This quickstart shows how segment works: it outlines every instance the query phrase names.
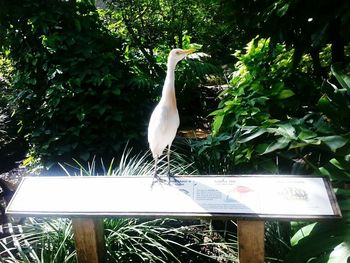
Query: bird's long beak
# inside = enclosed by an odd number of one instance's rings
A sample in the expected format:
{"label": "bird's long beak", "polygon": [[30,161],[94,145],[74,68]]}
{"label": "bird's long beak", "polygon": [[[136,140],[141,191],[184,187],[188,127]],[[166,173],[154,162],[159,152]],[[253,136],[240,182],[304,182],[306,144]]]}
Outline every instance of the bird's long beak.
{"label": "bird's long beak", "polygon": [[190,49],[186,49],[186,50],[179,51],[179,54],[184,54],[188,55],[193,53],[197,50],[193,48]]}

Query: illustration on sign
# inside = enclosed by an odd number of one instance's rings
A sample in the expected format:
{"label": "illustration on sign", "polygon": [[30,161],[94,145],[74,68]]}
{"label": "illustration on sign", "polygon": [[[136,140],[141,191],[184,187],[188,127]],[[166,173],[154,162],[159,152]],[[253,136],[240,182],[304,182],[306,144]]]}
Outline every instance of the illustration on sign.
{"label": "illustration on sign", "polygon": [[198,204],[206,210],[218,213],[241,213],[272,214],[305,214],[332,215],[334,212],[326,189],[322,178],[279,178],[281,179],[262,177],[240,177],[238,178],[230,177],[215,180],[203,178],[190,180],[181,180],[174,185],[182,192],[189,196]]}

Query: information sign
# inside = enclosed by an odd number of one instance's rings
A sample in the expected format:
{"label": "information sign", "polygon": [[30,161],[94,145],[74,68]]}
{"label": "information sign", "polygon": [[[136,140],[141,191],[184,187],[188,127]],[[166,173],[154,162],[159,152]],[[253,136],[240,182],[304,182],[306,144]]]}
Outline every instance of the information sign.
{"label": "information sign", "polygon": [[291,219],[295,218],[304,219],[342,217],[328,179],[320,177],[266,176],[182,176],[170,184],[158,182],[152,185],[152,177],[141,177],[137,176],[123,177],[118,177],[96,176],[98,177],[25,177],[21,183],[7,209],[7,214],[33,216],[37,215],[48,216],[80,216],[85,215],[102,217],[107,216],[141,216],[208,217],[253,218],[269,219],[286,218]]}

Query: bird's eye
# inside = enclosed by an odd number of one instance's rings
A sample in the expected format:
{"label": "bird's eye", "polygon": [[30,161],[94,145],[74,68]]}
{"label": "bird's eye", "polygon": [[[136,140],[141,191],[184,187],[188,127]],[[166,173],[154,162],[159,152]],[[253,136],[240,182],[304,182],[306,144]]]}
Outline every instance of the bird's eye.
{"label": "bird's eye", "polygon": [[176,51],[176,54],[178,55],[182,54],[178,51]]}

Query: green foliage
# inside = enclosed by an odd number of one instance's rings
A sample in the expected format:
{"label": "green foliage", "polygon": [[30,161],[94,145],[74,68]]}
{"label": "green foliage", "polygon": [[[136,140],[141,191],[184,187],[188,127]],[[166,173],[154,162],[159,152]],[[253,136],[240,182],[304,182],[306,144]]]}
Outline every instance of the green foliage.
{"label": "green foliage", "polygon": [[260,40],[254,39],[246,46],[246,53],[236,52],[236,56],[239,61],[236,65],[237,70],[233,74],[230,84],[230,88],[226,89],[221,95],[222,99],[219,105],[219,109],[210,115],[215,116],[213,124],[213,135],[219,134],[222,125],[224,130],[228,130],[237,127],[237,125],[246,126],[252,126],[259,123],[263,123],[275,118],[286,119],[289,112],[293,106],[292,101],[287,104],[285,100],[295,95],[288,82],[284,80],[288,78],[291,74],[289,70],[292,52],[286,51],[284,45],[279,45],[274,49],[270,51],[269,44],[269,40],[262,39]]}
{"label": "green foliage", "polygon": [[27,150],[27,145],[23,137],[19,136],[17,132],[18,129],[17,124],[18,120],[16,117],[12,116],[13,108],[9,106],[11,103],[11,99],[15,92],[12,87],[13,70],[13,66],[9,57],[8,51],[4,51],[6,52],[0,53],[0,91],[1,89],[0,98],[0,160],[1,158],[0,167],[0,173],[11,169],[13,164],[17,161],[23,160]]}
{"label": "green foliage", "polygon": [[[203,226],[179,226],[184,224],[178,220],[164,219],[160,219],[143,221],[134,219],[121,219],[119,220],[106,220],[109,229],[106,235],[107,248],[110,252],[110,262],[170,262],[185,262],[191,258],[197,258],[197,260],[208,260],[205,255],[200,253],[196,254],[192,249],[201,243],[201,235],[192,231],[197,227]],[[191,239],[192,245],[187,247],[182,241]]]}
{"label": "green foliage", "polygon": [[[253,39],[247,46],[244,52],[235,52],[238,60],[229,85],[220,95],[221,100],[217,110],[210,114],[215,117],[212,126],[212,135],[205,141],[199,141],[194,144],[195,148],[199,149],[199,153],[212,160],[223,161],[228,165],[214,165],[221,173],[234,172],[233,168],[245,173],[257,171],[261,172],[262,167],[269,172],[275,171],[274,166],[275,158],[265,158],[260,155],[285,147],[287,143],[285,139],[293,135],[287,126],[291,116],[302,116],[303,107],[307,107],[309,98],[319,94],[319,90],[305,89],[309,86],[314,85],[314,80],[308,80],[303,72],[294,72],[291,68],[291,62],[294,50],[286,50],[285,45],[278,45],[272,50],[269,39]],[[273,133],[285,137],[274,144]],[[254,165],[242,168],[248,161],[253,161]],[[208,151],[215,152],[213,159]]]}
{"label": "green foliage", "polygon": [[230,43],[231,35],[227,32],[231,29],[225,25],[222,20],[218,2],[210,0],[200,1],[190,0],[186,1],[156,0],[135,0],[131,1],[123,0],[114,0],[112,1],[106,1],[110,10],[106,11],[107,17],[114,22],[109,24],[111,29],[120,32],[128,41],[130,54],[144,58],[146,62],[143,66],[148,66],[153,73],[162,75],[154,57],[155,52],[154,48],[164,47],[168,48],[173,47],[177,47],[181,48],[186,47],[186,40],[185,35],[192,36],[192,42],[203,43],[203,52],[206,52],[218,58],[217,54],[224,51],[228,50],[227,43]]}
{"label": "green foliage", "polygon": [[347,262],[350,256],[349,245],[349,239],[350,235],[349,230],[349,224],[344,222],[337,222],[335,223],[314,223],[301,228],[292,238],[293,247],[289,254],[286,258],[284,262],[290,263],[291,262],[309,262],[309,260],[314,260],[310,262],[328,262],[332,263],[341,262]]}
{"label": "green foliage", "polygon": [[14,235],[0,239],[1,250],[0,255],[2,262],[11,263],[23,262],[27,263],[32,262],[40,263],[51,262],[63,263],[76,262],[74,241],[71,220],[69,219],[42,219],[28,218],[26,222],[19,227],[24,233]]}
{"label": "green foliage", "polygon": [[27,1],[23,3],[8,1],[7,6],[10,12],[5,23],[7,32],[6,39],[11,50],[10,55],[14,65],[13,87],[14,91],[13,100],[16,115],[20,120],[21,133],[25,135],[30,143],[33,157],[40,157],[46,164],[53,161],[74,157],[85,161],[94,155],[105,156],[113,156],[127,140],[133,140],[140,137],[144,129],[142,124],[145,117],[144,105],[148,103],[146,98],[140,90],[127,84],[130,77],[129,69],[124,60],[122,50],[124,43],[119,36],[113,35],[102,25],[93,2],[84,0],[82,1],[62,1],[54,3],[44,1],[38,2]]}
{"label": "green foliage", "polygon": [[[26,161],[65,161],[75,157],[78,173],[95,174],[94,162],[86,168],[80,164],[96,155],[111,158],[127,140],[143,140],[151,107],[159,98],[165,73],[167,54],[172,47],[187,48],[194,43],[202,43],[201,51],[210,54],[212,58],[191,58],[178,64],[176,85],[180,115],[202,115],[206,102],[200,87],[211,77],[221,78],[222,73],[215,64],[225,67],[236,59],[236,64],[227,88],[219,95],[220,103],[216,111],[211,114],[214,119],[211,133],[207,139],[193,142],[195,163],[202,174],[259,173],[321,174],[332,179],[345,220],[331,224],[318,223],[296,228],[287,262],[345,262],[349,256],[349,192],[348,188],[350,172],[349,133],[350,86],[348,61],[350,28],[349,1],[306,0],[226,1],[207,0],[203,1],[137,0],[108,1],[110,9],[96,10],[92,0],[62,1],[34,1],[5,0],[0,9],[0,42],[2,55],[0,61],[0,107],[7,107],[6,114],[14,112],[12,122],[18,120],[21,136],[25,136],[31,145],[31,154]],[[131,234],[135,243],[121,256],[154,261],[161,255],[168,260],[178,254],[175,250],[166,255],[168,245],[162,241],[186,237],[181,233],[171,232],[170,236],[162,236],[154,245],[139,231],[143,226],[152,237],[159,236],[159,231],[168,232],[164,225],[152,232],[153,223],[122,220],[118,222],[110,222],[112,236]],[[70,235],[62,235],[60,231],[58,235],[48,236],[43,243],[56,249],[41,253],[51,262],[56,255],[58,262],[74,260],[72,248],[58,241],[57,236],[71,239]],[[119,171],[100,163],[104,173],[111,174],[147,173],[152,164],[141,165],[129,164],[127,158],[120,162]],[[270,254],[281,259],[289,248],[284,236],[282,242],[274,242],[280,229],[272,224],[268,229],[268,244],[277,248]],[[139,249],[155,246],[155,255],[149,255]],[[1,142],[11,140],[0,125]],[[182,124],[193,124],[194,118],[182,119]],[[120,248],[120,243],[113,237],[110,245]],[[235,49],[240,49],[250,40],[247,47],[231,56]],[[69,224],[59,227],[69,234]],[[30,262],[18,248],[24,261]],[[182,169],[181,163],[172,162],[177,167]],[[7,119],[0,124],[8,126]],[[117,224],[123,227],[120,233]],[[70,168],[64,167],[69,174]]]}
{"label": "green foliage", "polygon": [[226,23],[230,24],[233,29],[233,34],[237,35],[243,44],[247,42],[254,36],[259,35],[264,38],[271,38],[272,45],[279,43],[284,43],[289,47],[293,47],[295,51],[293,58],[293,66],[297,67],[304,54],[310,54],[314,69],[314,73],[318,75],[324,75],[325,71],[320,60],[320,52],[323,47],[330,44],[332,62],[346,62],[345,47],[349,41],[350,16],[348,11],[350,6],[348,1],[336,0],[334,3],[326,0],[270,0],[258,2],[252,1],[243,1],[236,0],[224,2],[221,7]]}
{"label": "green foliage", "polygon": [[[303,72],[290,70],[292,53],[279,44],[270,53],[269,40],[262,40],[248,43],[245,55],[237,52],[239,61],[230,83],[230,87],[221,94],[222,99],[217,110],[212,113],[214,120],[212,128],[214,133],[208,140],[198,142],[194,145],[199,148],[199,153],[204,155],[210,151],[223,152],[214,159],[230,158],[232,164],[230,166],[245,172],[263,172],[276,173],[280,172],[295,173],[316,173],[318,164],[314,164],[321,158],[322,162],[336,155],[342,155],[349,142],[349,113],[349,100],[345,89],[340,89],[329,81],[322,84],[315,80],[308,79]],[[317,154],[312,150],[318,148]]]}
{"label": "green foliage", "polygon": [[[158,100],[165,74],[167,55],[170,49],[175,46],[187,48],[191,45],[191,38],[186,32],[194,33],[196,39],[204,39],[204,30],[199,36],[194,28],[202,22],[204,16],[210,16],[206,5],[216,6],[210,3],[198,4],[202,9],[192,9],[186,2],[176,3],[170,2],[152,3],[148,1],[133,3],[119,2],[113,3],[113,9],[96,11],[93,2],[85,0],[54,3],[7,1],[1,13],[2,50],[10,49],[9,56],[14,64],[13,81],[11,87],[11,105],[18,120],[19,130],[30,144],[30,155],[25,164],[40,160],[47,165],[57,161],[69,160],[73,157],[81,161],[91,160],[94,155],[110,158],[118,153],[127,140],[143,146],[145,140],[144,133],[151,108]],[[205,107],[200,86],[210,74],[221,74],[217,67],[198,58],[180,64],[178,68],[177,81],[180,115],[193,111],[190,118],[181,120],[184,125],[197,121]],[[160,37],[157,32],[165,27],[168,32]],[[184,8],[188,11],[189,16],[182,17]],[[129,19],[134,14],[136,19]]]}
{"label": "green foliage", "polygon": [[[348,186],[350,174],[350,161],[349,124],[348,119],[350,107],[350,95],[348,81],[350,69],[343,65],[332,65],[332,72],[338,80],[339,86],[331,83],[326,86],[325,93],[320,100],[319,105],[324,112],[329,122],[335,126],[327,127],[329,132],[335,134],[330,136],[324,137],[320,145],[325,144],[332,153],[321,165],[315,167],[321,175],[330,177],[335,188],[337,197],[343,216],[343,220],[327,224],[319,223],[308,225],[301,229],[293,236],[292,241],[293,246],[285,262],[295,262],[295,258],[299,261],[306,261],[312,258],[321,262],[347,262],[350,257],[349,242],[350,234],[348,230],[350,221],[350,205],[349,201],[350,193]],[[337,115],[334,114],[333,107],[337,107]],[[324,96],[328,96],[325,103]]]}
{"label": "green foliage", "polygon": [[0,53],[0,88],[2,92],[0,97],[1,101],[1,106],[7,102],[9,94],[11,91],[10,86],[11,88],[11,82],[13,67],[11,61],[8,57],[8,52],[4,51],[6,52]]}
{"label": "green foliage", "polygon": [[[233,244],[227,243],[218,237],[215,238],[215,243],[210,242],[210,231],[207,224],[200,224],[197,222],[190,222],[171,219],[161,219],[145,220],[120,218],[118,219],[104,219],[106,251],[106,262],[180,262],[189,262],[193,260],[210,263],[223,262],[219,260],[225,255],[225,258],[230,258],[230,262],[236,262],[237,256],[228,246]],[[29,218],[21,227],[23,230],[23,234],[0,239],[0,255],[2,262],[9,263],[25,262],[48,263],[77,263],[76,254],[71,219],[45,219]],[[200,251],[206,249],[206,254]],[[12,242],[13,238],[17,242]]]}
{"label": "green foliage", "polygon": [[[182,48],[194,47],[203,52],[209,52],[212,56],[212,42],[208,41],[206,30],[214,19],[212,11],[217,9],[215,2],[207,1],[197,3],[197,1],[158,1],[142,0],[140,1],[109,1],[109,10],[99,10],[100,14],[104,22],[112,33],[120,35],[124,38],[127,44],[125,51],[125,57],[134,75],[130,80],[131,85],[147,91],[148,94],[156,104],[160,95],[165,76],[167,59],[170,50],[175,47]],[[210,75],[222,76],[220,67],[216,66],[214,59],[203,57],[197,57],[184,60],[177,66],[176,79],[176,87],[178,106],[181,116],[186,115],[191,118],[181,120],[181,125],[191,125],[198,120],[197,116],[203,115],[205,107],[203,92],[200,87]],[[204,25],[203,20],[209,21]],[[205,43],[200,45],[194,43]]]}
{"label": "green foliage", "polygon": [[204,167],[211,169],[220,169],[221,173],[317,174],[329,177],[337,191],[337,196],[345,219],[331,224],[319,223],[308,225],[296,232],[292,240],[292,245],[285,262],[308,262],[313,259],[317,262],[345,262],[350,256],[348,245],[349,234],[347,230],[349,226],[349,192],[348,187],[350,172],[350,133],[349,118],[350,114],[349,67],[345,64],[335,64],[329,69],[333,76],[322,82],[305,74],[308,70],[308,58],[305,56],[296,70],[292,65],[293,52],[286,50],[284,46],[278,45],[271,50],[268,40],[260,39],[249,43],[244,54],[238,52],[238,62],[229,87],[221,95],[221,101],[217,110],[212,113],[214,117],[212,134],[207,140],[195,142],[194,147],[206,162],[202,161]]}
{"label": "green foliage", "polygon": [[[68,176],[96,176],[100,175],[109,176],[131,176],[152,174],[152,170],[154,167],[154,162],[152,157],[150,151],[142,154],[132,155],[132,149],[126,147],[121,155],[119,163],[115,163],[115,159],[113,158],[107,167],[102,158],[99,165],[96,158],[84,165],[76,159],[73,165],[69,163],[61,164],[59,165]],[[172,174],[178,174],[185,175],[198,173],[190,162],[189,164],[185,157],[173,151],[170,155],[173,157],[170,166]],[[167,174],[168,165],[165,154],[158,161],[158,165],[157,169],[159,174]]]}
{"label": "green foliage", "polygon": [[265,223],[265,255],[266,261],[273,262],[282,262],[282,260],[285,256],[291,249],[290,239],[291,233],[291,229],[290,222],[279,222],[269,221]]}
{"label": "green foliage", "polygon": [[6,107],[8,103],[11,90],[10,88],[11,84],[10,85],[12,73],[13,67],[12,69],[11,61],[7,58],[5,54],[0,54],[0,88],[1,92],[0,99],[0,152],[8,144],[13,140],[7,131],[9,125],[8,114],[8,110]]}

